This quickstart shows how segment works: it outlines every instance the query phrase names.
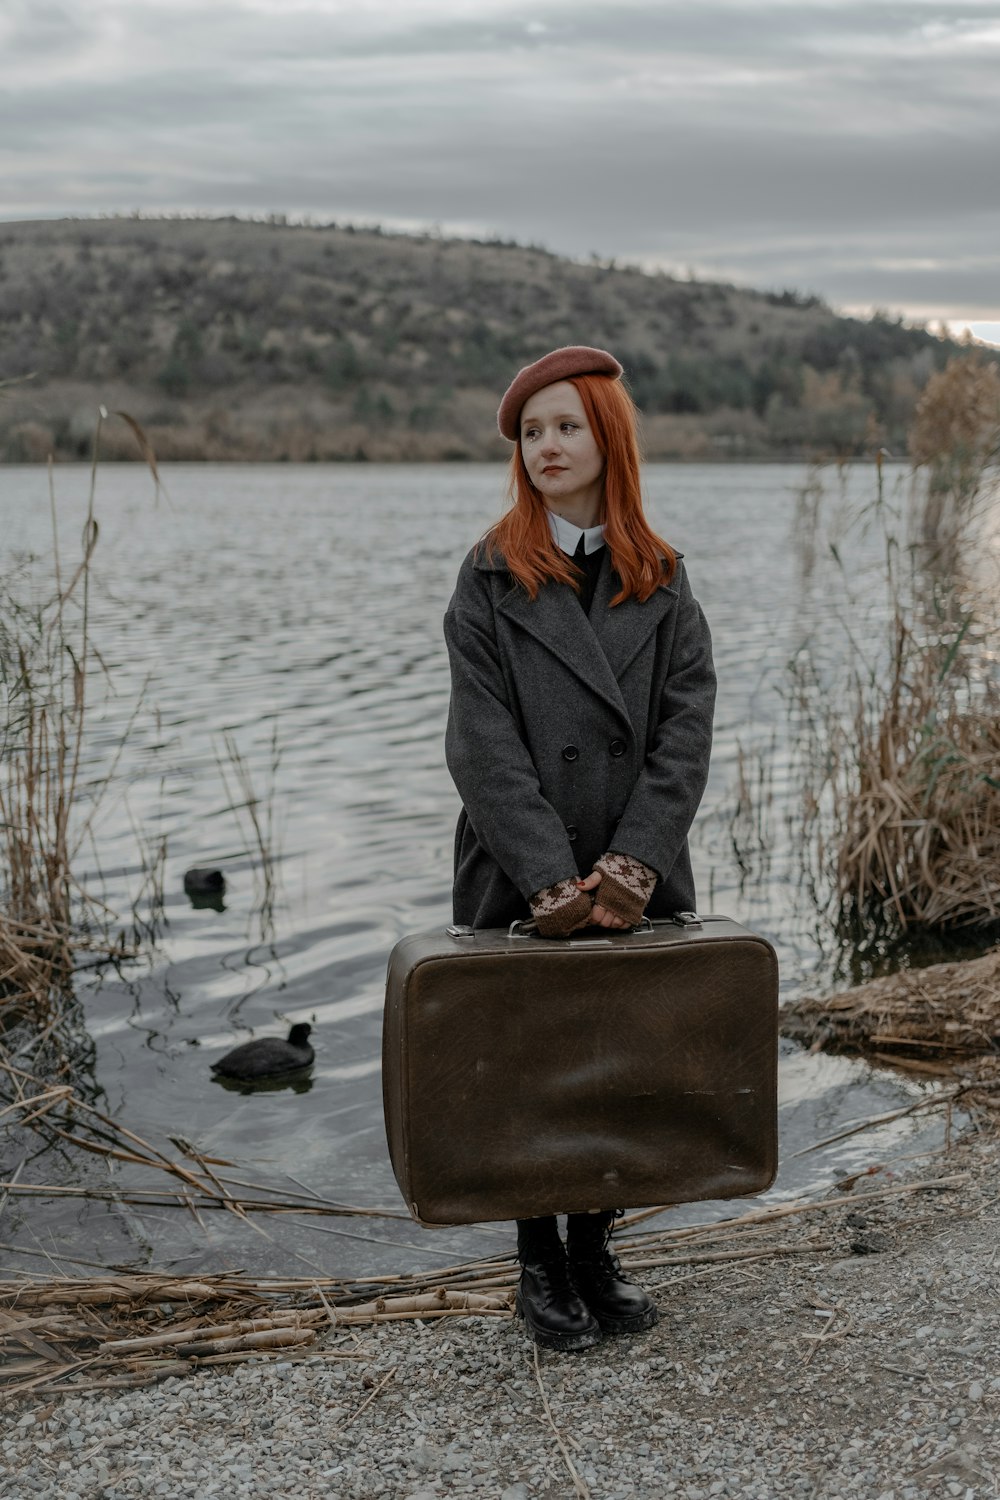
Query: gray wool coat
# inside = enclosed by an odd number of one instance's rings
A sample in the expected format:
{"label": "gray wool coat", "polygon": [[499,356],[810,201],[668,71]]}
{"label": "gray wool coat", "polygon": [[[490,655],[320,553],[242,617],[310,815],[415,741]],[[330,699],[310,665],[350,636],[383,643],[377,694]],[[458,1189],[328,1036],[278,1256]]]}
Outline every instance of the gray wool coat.
{"label": "gray wool coat", "polygon": [[588,619],[572,587],[549,580],[533,602],[500,561],[489,561],[477,546],[465,558],[443,623],[453,677],[446,737],[446,760],[463,804],[455,834],[453,920],[476,928],[504,926],[529,914],[528,900],[537,890],[578,874],[589,874],[595,861],[611,848],[632,855],[657,872],[658,882],[646,910],[653,917],[696,907],[687,835],[706,786],[716,686],[709,629],[679,560],[671,585],[660,587],[644,604],[632,599],[608,608],[620,586],[606,547]]}

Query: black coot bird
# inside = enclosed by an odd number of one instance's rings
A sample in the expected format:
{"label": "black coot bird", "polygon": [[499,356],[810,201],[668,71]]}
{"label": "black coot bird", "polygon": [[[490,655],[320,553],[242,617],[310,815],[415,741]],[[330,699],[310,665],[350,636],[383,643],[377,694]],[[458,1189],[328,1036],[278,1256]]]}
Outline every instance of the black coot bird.
{"label": "black coot bird", "polygon": [[220,913],[225,911],[224,898],[226,887],[225,877],[221,869],[207,868],[193,868],[186,871],[183,879],[184,889],[194,910],[210,909]]}
{"label": "black coot bird", "polygon": [[312,1028],[306,1023],[299,1023],[292,1026],[287,1039],[273,1038],[260,1038],[239,1045],[210,1066],[219,1077],[243,1080],[263,1079],[289,1073],[306,1068],[314,1062],[315,1052],[307,1041]]}
{"label": "black coot bird", "polygon": [[194,867],[184,872],[183,883],[185,892],[189,895],[211,895],[222,896],[226,889],[225,876],[221,870],[208,867]]}

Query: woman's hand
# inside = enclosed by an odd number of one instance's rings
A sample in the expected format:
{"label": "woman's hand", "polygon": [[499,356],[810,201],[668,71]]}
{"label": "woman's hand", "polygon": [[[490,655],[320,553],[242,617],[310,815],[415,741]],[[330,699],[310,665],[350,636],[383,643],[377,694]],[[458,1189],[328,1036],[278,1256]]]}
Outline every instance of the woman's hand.
{"label": "woman's hand", "polygon": [[[597,925],[607,928],[621,929],[631,925],[622,919],[616,916],[600,904],[594,903],[589,916],[577,924],[577,928],[589,925]],[[581,891],[588,892],[592,891],[600,885],[603,874],[599,871],[594,871],[587,877],[577,879],[576,884]]]}
{"label": "woman's hand", "polygon": [[534,893],[529,902],[531,913],[541,937],[564,937],[589,921],[589,916],[592,909],[592,899],[589,894],[579,890],[578,877],[567,877],[552,886],[544,888]]}

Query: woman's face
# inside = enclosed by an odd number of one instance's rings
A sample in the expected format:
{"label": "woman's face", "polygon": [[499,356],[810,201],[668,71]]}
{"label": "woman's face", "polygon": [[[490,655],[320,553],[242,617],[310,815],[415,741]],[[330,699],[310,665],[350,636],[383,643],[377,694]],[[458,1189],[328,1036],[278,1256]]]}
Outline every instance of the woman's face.
{"label": "woman's face", "polygon": [[570,381],[561,381],[545,387],[528,399],[520,414],[520,444],[525,465],[532,483],[541,495],[548,508],[573,519],[571,512],[592,511],[594,521],[602,499],[605,462],[588,422],[579,392]]}

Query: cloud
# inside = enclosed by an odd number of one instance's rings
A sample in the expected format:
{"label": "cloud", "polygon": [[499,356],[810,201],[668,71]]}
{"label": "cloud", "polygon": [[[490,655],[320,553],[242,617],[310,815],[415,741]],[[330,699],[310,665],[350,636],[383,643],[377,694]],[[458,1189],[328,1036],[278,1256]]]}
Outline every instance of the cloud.
{"label": "cloud", "polygon": [[542,0],[529,9],[508,0],[364,0],[252,1],[195,6],[188,0],[69,0],[41,5],[12,0],[0,20],[0,171],[4,218],[134,209],[296,213],[499,232],[583,256],[591,251],[769,286],[794,285],[854,307],[880,305],[930,316],[996,318],[1000,312],[1000,214],[994,190],[1000,131],[995,82],[1000,56],[1000,3],[799,3],[704,0],[699,4]]}

